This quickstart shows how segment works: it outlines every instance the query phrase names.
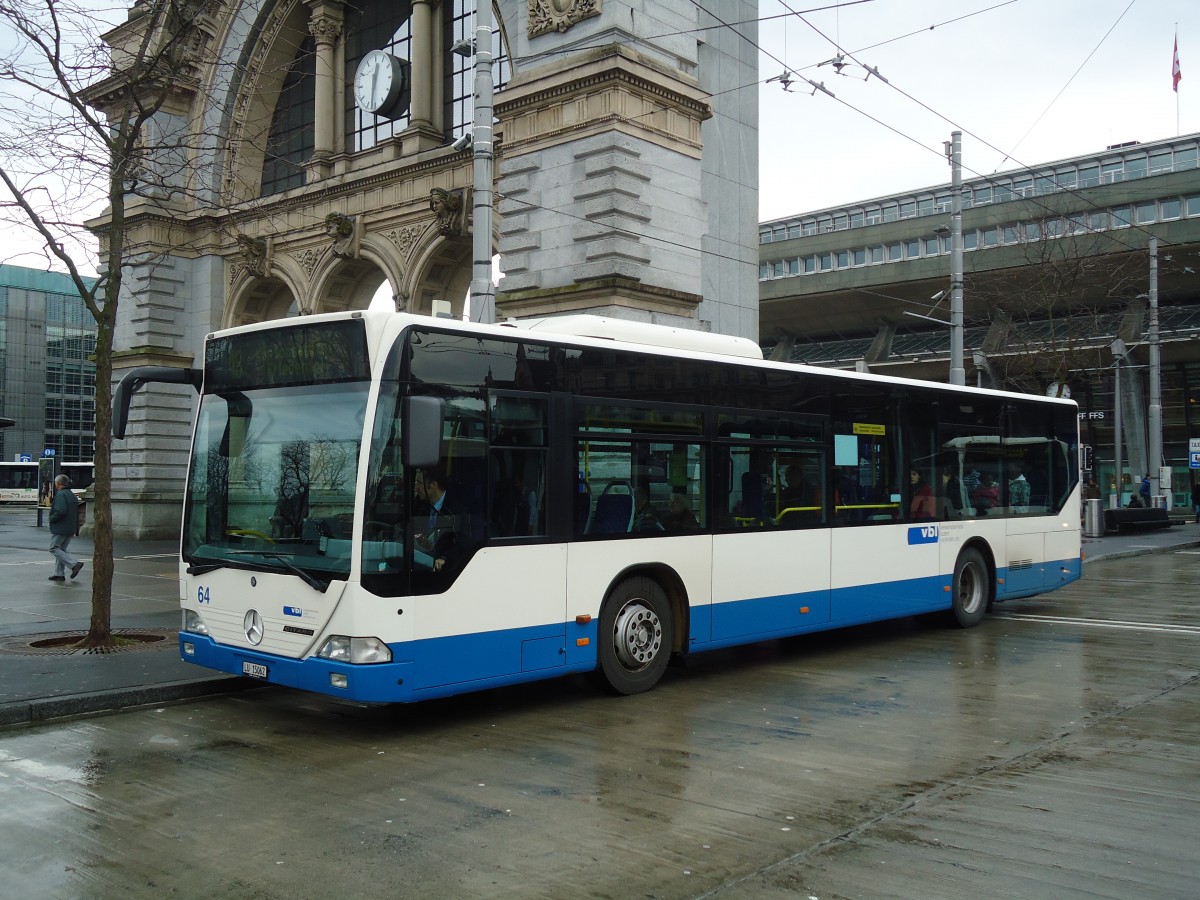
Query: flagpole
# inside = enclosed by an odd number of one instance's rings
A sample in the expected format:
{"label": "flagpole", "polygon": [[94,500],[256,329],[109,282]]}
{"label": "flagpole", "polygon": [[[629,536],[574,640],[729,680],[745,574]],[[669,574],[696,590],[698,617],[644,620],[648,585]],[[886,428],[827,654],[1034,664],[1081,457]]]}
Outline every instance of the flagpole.
{"label": "flagpole", "polygon": [[1175,26],[1175,33],[1173,49],[1172,68],[1172,85],[1176,98],[1177,137],[1180,135],[1180,110],[1178,85],[1181,78],[1181,71],[1179,62],[1178,45],[1178,24],[1176,21]]}

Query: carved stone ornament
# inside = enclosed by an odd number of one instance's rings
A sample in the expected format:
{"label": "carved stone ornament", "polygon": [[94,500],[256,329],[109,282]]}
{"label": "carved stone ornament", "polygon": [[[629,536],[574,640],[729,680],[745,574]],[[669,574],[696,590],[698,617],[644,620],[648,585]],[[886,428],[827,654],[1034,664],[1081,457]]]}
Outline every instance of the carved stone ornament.
{"label": "carved stone ornament", "polygon": [[325,14],[313,16],[308,23],[309,31],[318,44],[335,45],[341,35],[343,23],[340,18]]}
{"label": "carved stone ornament", "polygon": [[553,31],[561,33],[583,19],[600,14],[602,0],[529,0],[528,17],[528,34],[530,38]]}
{"label": "carved stone ornament", "polygon": [[400,254],[400,258],[407,260],[420,234],[425,228],[421,225],[413,225],[406,227],[396,228],[386,232],[385,236],[396,246]]}
{"label": "carved stone ornament", "polygon": [[430,191],[430,207],[436,216],[439,233],[447,238],[461,236],[465,229],[467,202],[466,204],[465,189],[460,188],[449,191],[441,188],[435,188]]}
{"label": "carved stone ornament", "polygon": [[333,240],[332,252],[337,257],[347,259],[353,259],[358,257],[360,232],[357,217],[344,215],[338,212],[330,212],[325,219],[325,227],[327,235]]}
{"label": "carved stone ornament", "polygon": [[262,277],[268,275],[270,263],[270,245],[268,239],[261,237],[251,237],[239,233],[236,238],[241,256],[247,270],[253,275]]}

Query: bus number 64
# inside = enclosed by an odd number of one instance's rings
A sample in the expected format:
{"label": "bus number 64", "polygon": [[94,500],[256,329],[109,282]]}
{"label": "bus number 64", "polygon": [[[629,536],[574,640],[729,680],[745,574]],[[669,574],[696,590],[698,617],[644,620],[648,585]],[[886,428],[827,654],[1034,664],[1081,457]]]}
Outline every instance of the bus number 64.
{"label": "bus number 64", "polygon": [[197,602],[200,604],[211,604],[210,591],[209,587],[200,586],[197,591]]}

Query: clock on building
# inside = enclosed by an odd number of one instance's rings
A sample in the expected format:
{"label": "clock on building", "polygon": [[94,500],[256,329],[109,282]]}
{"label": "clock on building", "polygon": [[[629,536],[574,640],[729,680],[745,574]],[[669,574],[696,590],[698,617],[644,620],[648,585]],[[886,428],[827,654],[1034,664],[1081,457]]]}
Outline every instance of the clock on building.
{"label": "clock on building", "polygon": [[1071,391],[1069,385],[1059,382],[1055,382],[1050,384],[1046,391],[1046,397],[1058,397],[1070,399],[1071,395]]}
{"label": "clock on building", "polygon": [[359,61],[354,80],[354,95],[357,104],[362,111],[381,117],[397,118],[407,110],[410,98],[408,62],[382,50],[371,50]]}

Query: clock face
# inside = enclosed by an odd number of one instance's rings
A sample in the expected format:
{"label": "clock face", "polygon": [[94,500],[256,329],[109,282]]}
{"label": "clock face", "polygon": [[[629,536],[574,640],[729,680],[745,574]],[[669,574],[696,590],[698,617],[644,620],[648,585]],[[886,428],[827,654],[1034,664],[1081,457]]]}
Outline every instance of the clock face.
{"label": "clock face", "polygon": [[357,104],[363,111],[373,114],[383,114],[395,103],[403,88],[403,73],[398,59],[382,50],[372,50],[363,57],[358,66],[354,81],[354,93]]}

